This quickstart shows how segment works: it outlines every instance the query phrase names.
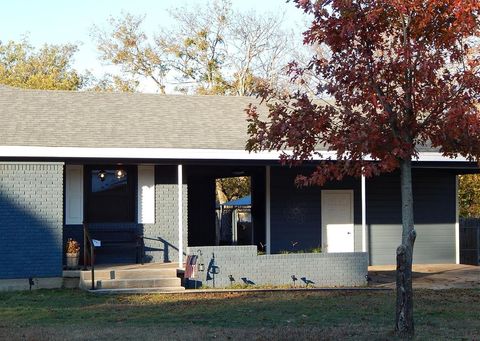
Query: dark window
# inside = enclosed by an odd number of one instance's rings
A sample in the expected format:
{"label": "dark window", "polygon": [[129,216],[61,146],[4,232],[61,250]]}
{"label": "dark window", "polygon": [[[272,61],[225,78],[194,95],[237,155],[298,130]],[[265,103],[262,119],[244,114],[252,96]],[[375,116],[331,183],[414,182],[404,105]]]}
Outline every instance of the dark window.
{"label": "dark window", "polygon": [[86,168],[86,211],[87,221],[93,223],[126,222],[134,222],[135,208],[135,195],[134,188],[136,176],[136,168],[131,166],[90,166]]}

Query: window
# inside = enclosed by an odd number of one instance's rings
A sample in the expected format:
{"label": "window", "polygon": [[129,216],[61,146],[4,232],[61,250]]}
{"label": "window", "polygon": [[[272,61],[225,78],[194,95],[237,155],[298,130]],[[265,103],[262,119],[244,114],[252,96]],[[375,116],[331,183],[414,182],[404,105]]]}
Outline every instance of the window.
{"label": "window", "polygon": [[135,218],[135,193],[134,188],[136,176],[136,168],[131,166],[90,166],[86,168],[85,176],[86,210],[87,222],[96,223],[133,222]]}

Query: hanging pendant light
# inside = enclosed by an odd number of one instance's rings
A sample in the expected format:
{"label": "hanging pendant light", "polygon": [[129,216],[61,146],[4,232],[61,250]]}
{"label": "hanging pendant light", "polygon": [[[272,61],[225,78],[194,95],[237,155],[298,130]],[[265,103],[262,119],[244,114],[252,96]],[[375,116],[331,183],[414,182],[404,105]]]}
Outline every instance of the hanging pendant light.
{"label": "hanging pendant light", "polygon": [[126,171],[122,169],[118,169],[115,171],[115,175],[117,179],[121,179],[125,177],[126,175]]}
{"label": "hanging pendant light", "polygon": [[107,174],[105,170],[100,170],[97,175],[101,182],[102,180],[102,182],[105,181]]}

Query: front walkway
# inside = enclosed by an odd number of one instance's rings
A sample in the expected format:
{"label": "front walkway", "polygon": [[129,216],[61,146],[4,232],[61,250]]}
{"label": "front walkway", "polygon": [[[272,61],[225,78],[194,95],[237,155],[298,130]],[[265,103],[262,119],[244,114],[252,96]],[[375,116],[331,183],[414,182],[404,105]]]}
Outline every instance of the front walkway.
{"label": "front walkway", "polygon": [[[463,288],[480,288],[480,266],[449,264],[443,264],[423,265],[413,265],[413,288],[436,289]],[[368,286],[384,288],[395,288],[395,266],[369,266],[369,276],[371,280]]]}

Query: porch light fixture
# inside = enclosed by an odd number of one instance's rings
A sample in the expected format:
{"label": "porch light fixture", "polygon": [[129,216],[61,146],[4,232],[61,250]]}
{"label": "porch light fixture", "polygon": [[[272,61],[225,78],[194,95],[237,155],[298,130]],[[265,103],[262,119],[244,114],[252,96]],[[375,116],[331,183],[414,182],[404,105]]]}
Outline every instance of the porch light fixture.
{"label": "porch light fixture", "polygon": [[97,175],[101,182],[102,180],[102,182],[105,181],[106,177],[107,174],[105,170],[100,170]]}
{"label": "porch light fixture", "polygon": [[121,179],[125,177],[126,175],[126,171],[122,169],[118,169],[115,171],[115,175],[117,179]]}

